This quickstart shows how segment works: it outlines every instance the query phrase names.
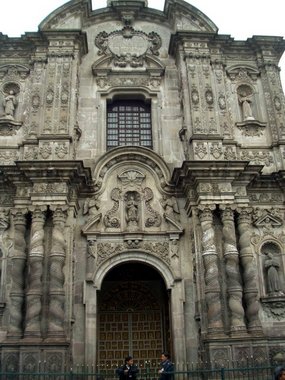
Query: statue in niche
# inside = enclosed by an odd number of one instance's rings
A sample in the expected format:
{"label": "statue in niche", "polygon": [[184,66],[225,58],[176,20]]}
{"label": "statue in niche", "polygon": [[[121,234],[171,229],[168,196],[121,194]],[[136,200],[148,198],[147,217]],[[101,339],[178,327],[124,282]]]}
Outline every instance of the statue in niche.
{"label": "statue in niche", "polygon": [[97,212],[100,206],[100,204],[98,200],[98,196],[97,195],[90,198],[87,198],[84,203],[83,209],[83,213],[84,215],[89,214],[90,217],[97,214]]}
{"label": "statue in niche", "polygon": [[177,202],[175,197],[174,196],[170,197],[168,197],[164,195],[161,201],[161,204],[164,209],[165,213],[165,215],[172,219],[172,220],[179,221],[179,214],[180,214]]}
{"label": "statue in niche", "polygon": [[14,119],[14,115],[16,107],[18,103],[16,97],[15,91],[11,89],[10,91],[9,89],[9,93],[4,96],[3,104],[4,110],[4,117],[10,119]]}
{"label": "statue in niche", "polygon": [[138,202],[134,193],[129,193],[126,198],[126,221],[129,228],[135,228],[138,226],[139,218],[139,207]]}
{"label": "statue in niche", "polygon": [[267,272],[267,283],[268,293],[271,294],[278,294],[282,293],[281,290],[279,275],[278,273],[280,266],[278,259],[274,258],[273,254],[269,252],[264,254],[267,256],[264,263],[265,268]]}
{"label": "statue in niche", "polygon": [[239,102],[241,105],[243,116],[243,120],[254,120],[253,114],[252,111],[252,93],[251,89],[247,86],[240,86],[238,90]]}

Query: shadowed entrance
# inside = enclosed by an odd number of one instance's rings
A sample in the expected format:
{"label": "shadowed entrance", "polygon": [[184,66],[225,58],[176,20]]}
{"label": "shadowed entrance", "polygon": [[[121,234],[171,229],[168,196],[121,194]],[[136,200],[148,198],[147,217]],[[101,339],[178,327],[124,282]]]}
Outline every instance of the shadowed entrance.
{"label": "shadowed entrance", "polygon": [[130,263],[117,266],[108,273],[103,282],[101,290],[98,294],[98,329],[99,333],[98,342],[98,358],[97,362],[101,368],[114,368],[123,361],[124,357],[130,354],[134,357],[136,362],[142,366],[146,361],[150,362],[152,366],[156,366],[160,357],[161,351],[165,349],[170,349],[170,344],[168,298],[164,282],[158,272],[147,265],[135,263]]}

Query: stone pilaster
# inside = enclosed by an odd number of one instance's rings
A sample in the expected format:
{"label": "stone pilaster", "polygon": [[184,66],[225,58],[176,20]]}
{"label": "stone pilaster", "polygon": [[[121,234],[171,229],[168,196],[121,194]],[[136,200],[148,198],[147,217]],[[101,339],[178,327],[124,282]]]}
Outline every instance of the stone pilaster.
{"label": "stone pilaster", "polygon": [[48,333],[48,337],[61,338],[65,337],[64,326],[65,304],[65,300],[64,283],[65,279],[63,269],[65,263],[66,251],[66,244],[64,232],[66,217],[66,209],[62,207],[55,207],[53,210],[53,220],[52,241],[52,245],[50,255],[50,275],[49,304]]}
{"label": "stone pilaster", "polygon": [[32,215],[31,238],[29,256],[28,283],[26,297],[26,306],[25,337],[41,337],[42,298],[43,294],[43,286],[42,282],[43,272],[44,248],[44,225],[45,219],[44,208],[38,208],[34,209]]}
{"label": "stone pilaster", "polygon": [[208,324],[208,334],[217,335],[224,332],[222,319],[221,304],[221,294],[219,280],[219,273],[217,261],[218,261],[217,252],[215,244],[215,235],[213,225],[213,211],[216,206],[204,206],[199,213],[199,218],[201,223],[202,233],[202,247],[203,249],[202,254],[205,273],[204,272],[205,284],[205,295],[207,308]]}
{"label": "stone pilaster", "polygon": [[254,263],[254,259],[252,251],[250,244],[251,234],[251,216],[252,210],[249,208],[241,208],[238,210],[239,214],[238,220],[239,240],[240,256],[242,267],[242,272],[244,288],[244,296],[246,308],[246,316],[248,323],[248,332],[255,335],[262,335],[262,330],[261,325],[258,314],[259,310],[258,292],[256,278],[257,269]]}
{"label": "stone pilaster", "polygon": [[25,239],[26,225],[25,211],[18,209],[12,211],[14,227],[14,243],[11,260],[12,264],[11,274],[12,280],[12,285],[10,293],[10,305],[9,309],[10,313],[10,317],[8,331],[8,337],[14,339],[18,339],[22,337],[23,314],[22,310],[24,301],[24,270],[26,262],[26,243]]}
{"label": "stone pilaster", "polygon": [[223,234],[224,255],[228,298],[228,306],[230,313],[230,330],[231,336],[236,336],[240,337],[241,333],[246,333],[246,328],[244,318],[244,311],[242,303],[242,284],[239,266],[239,257],[236,242],[236,237],[234,221],[234,215],[233,210],[229,207],[224,207],[222,212]]}

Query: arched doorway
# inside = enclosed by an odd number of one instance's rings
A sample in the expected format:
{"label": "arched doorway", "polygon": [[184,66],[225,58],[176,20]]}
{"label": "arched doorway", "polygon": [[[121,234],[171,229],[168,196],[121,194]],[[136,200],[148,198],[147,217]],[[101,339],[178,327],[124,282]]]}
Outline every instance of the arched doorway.
{"label": "arched doorway", "polygon": [[101,289],[98,293],[98,329],[97,352],[97,362],[101,368],[110,368],[115,367],[122,362],[124,358],[129,354],[133,356],[138,364],[143,366],[146,361],[150,362],[152,366],[156,366],[162,350],[166,349],[171,350],[171,343],[169,320],[169,305],[168,294],[163,280],[158,272],[150,266],[140,263],[125,263],[116,266],[108,272],[103,281]]}

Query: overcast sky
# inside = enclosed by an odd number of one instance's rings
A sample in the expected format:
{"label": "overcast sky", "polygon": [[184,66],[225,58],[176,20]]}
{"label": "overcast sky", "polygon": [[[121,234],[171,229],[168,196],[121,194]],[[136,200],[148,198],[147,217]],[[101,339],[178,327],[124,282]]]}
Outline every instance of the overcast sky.
{"label": "overcast sky", "polygon": [[[229,34],[237,40],[245,40],[253,35],[260,35],[281,36],[285,38],[285,0],[272,0],[268,1],[260,0],[240,0],[236,1],[230,0],[188,0],[187,2],[193,5],[209,17],[216,25],[219,29],[219,34]],[[67,2],[67,0],[6,0],[8,1],[0,0],[2,4],[0,12],[0,32],[6,34],[10,37],[16,37],[29,31],[37,31],[39,23],[50,13],[58,7]],[[164,0],[148,0],[148,6],[154,8],[162,10],[164,6]],[[280,62],[282,83],[285,91],[285,53]],[[108,0],[93,0],[93,9],[105,7]]]}

